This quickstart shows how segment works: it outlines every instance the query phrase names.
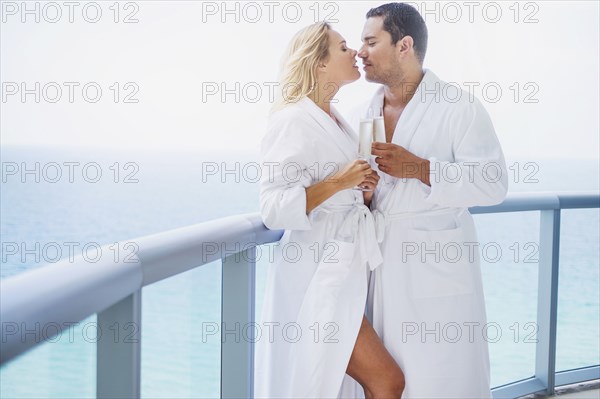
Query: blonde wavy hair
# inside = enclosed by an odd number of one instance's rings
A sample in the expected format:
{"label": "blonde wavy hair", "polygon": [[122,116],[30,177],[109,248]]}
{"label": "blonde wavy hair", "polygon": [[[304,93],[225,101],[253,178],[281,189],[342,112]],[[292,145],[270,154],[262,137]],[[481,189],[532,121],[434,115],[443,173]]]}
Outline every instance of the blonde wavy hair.
{"label": "blonde wavy hair", "polygon": [[323,21],[307,26],[295,34],[287,48],[282,59],[280,71],[279,86],[277,91],[277,96],[270,113],[272,113],[283,108],[287,105],[295,103],[305,96],[311,93],[316,88],[316,71],[318,63],[328,58],[329,54],[328,50],[329,46],[328,33],[331,27],[328,23]]}

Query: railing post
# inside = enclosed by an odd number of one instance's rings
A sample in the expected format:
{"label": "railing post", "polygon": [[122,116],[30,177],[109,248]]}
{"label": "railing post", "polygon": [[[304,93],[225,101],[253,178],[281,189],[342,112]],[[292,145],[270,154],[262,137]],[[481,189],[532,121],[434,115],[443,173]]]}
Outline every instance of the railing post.
{"label": "railing post", "polygon": [[221,398],[253,398],[254,339],[255,267],[256,248],[252,247],[239,253],[225,257],[222,261],[222,273],[221,358]]}
{"label": "railing post", "polygon": [[560,229],[560,209],[541,211],[540,220],[540,245],[539,254],[537,323],[538,330],[536,352],[536,359],[535,376],[542,382],[546,389],[546,393],[550,395],[554,394],[555,386],[556,346],[557,311],[559,263]]}
{"label": "railing post", "polygon": [[97,318],[99,338],[97,342],[97,398],[140,398],[141,336],[141,290],[139,290],[98,314]]}

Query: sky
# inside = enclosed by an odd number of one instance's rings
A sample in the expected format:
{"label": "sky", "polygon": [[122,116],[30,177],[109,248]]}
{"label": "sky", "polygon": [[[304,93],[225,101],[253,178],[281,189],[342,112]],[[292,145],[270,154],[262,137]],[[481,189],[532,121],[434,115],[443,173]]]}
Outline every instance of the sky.
{"label": "sky", "polygon": [[[121,149],[177,150],[200,153],[222,151],[234,153],[256,153],[265,130],[282,53],[296,31],[318,20],[328,20],[352,48],[359,49],[366,11],[382,2],[277,2],[210,2],[188,1],[83,2],[38,2],[2,1],[0,33],[0,77],[3,85],[0,107],[0,144],[63,146]],[[424,66],[443,79],[470,91],[485,104],[508,159],[599,159],[599,49],[599,1],[476,2],[460,1],[454,2],[412,2],[424,16],[429,32],[429,44]],[[378,86],[362,79],[339,90],[336,106],[346,115],[371,96]]]}

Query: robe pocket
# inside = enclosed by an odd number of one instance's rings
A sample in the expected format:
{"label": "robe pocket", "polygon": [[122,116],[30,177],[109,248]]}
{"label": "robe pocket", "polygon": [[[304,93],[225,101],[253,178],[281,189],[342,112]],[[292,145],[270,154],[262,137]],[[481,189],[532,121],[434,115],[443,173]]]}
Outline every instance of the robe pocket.
{"label": "robe pocket", "polygon": [[457,230],[461,225],[456,211],[453,211],[434,215],[421,215],[411,218],[409,224],[409,229],[429,232],[436,231],[446,231]]}
{"label": "robe pocket", "polygon": [[403,244],[403,261],[408,269],[412,298],[429,298],[472,294],[474,290],[474,268],[478,266],[474,261],[471,248],[464,243],[465,239],[464,230],[461,226],[453,229],[431,231],[408,229],[406,239]]}

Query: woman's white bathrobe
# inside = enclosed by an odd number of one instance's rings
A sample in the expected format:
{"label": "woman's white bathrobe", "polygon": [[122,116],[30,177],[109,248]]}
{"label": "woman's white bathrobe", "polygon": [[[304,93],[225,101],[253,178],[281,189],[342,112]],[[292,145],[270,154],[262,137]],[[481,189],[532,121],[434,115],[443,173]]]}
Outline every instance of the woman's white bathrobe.
{"label": "woman's white bathrobe", "polygon": [[357,158],[358,141],[351,128],[332,106],[332,112],[345,130],[340,129],[334,120],[307,97],[271,115],[261,149],[263,171],[260,189],[260,210],[265,225],[272,229],[285,229],[285,233],[276,248],[276,257],[269,270],[260,324],[261,336],[257,338],[255,354],[255,398],[330,398],[338,396],[365,310],[368,272],[381,264],[382,257],[375,235],[374,221],[370,211],[364,204],[362,191],[349,189],[338,192],[307,215],[305,189],[339,170]]}

